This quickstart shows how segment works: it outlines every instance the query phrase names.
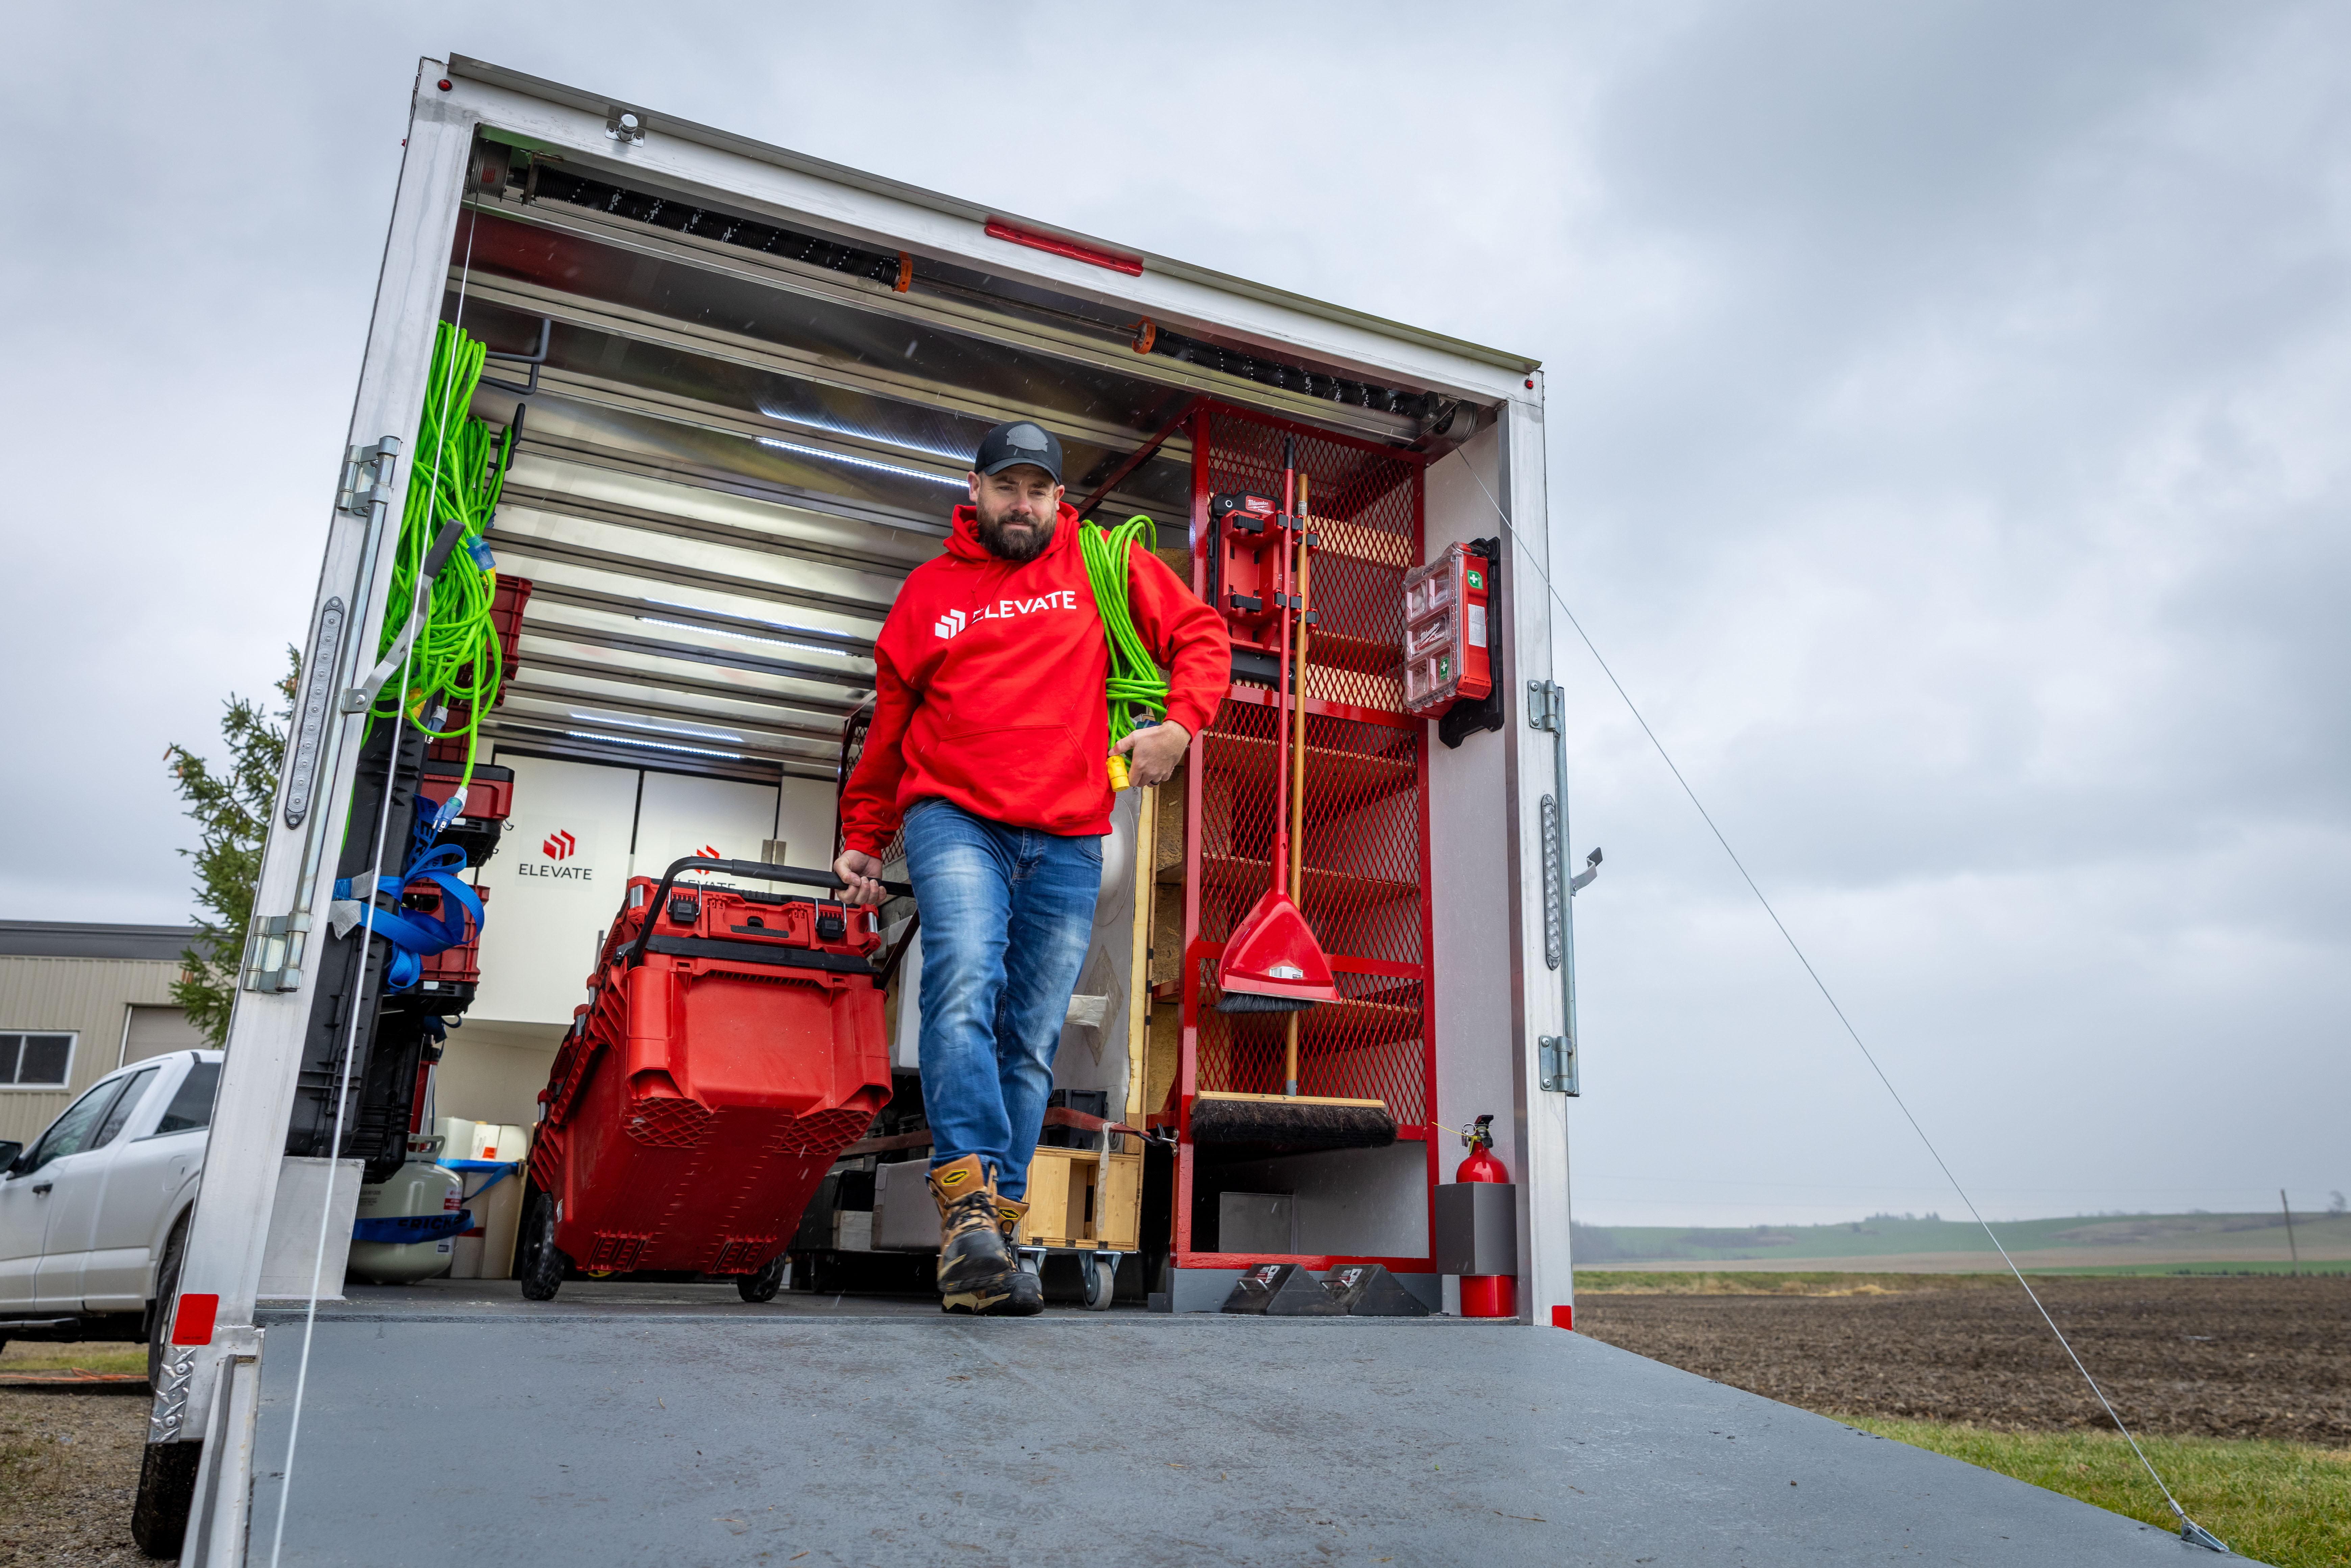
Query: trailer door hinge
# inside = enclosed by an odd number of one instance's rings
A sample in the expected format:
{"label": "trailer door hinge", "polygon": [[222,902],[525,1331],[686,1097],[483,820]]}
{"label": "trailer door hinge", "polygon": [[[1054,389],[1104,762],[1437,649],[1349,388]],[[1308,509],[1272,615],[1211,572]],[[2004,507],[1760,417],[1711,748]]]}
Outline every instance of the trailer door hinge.
{"label": "trailer door hinge", "polygon": [[1580,1096],[1576,1055],[1573,1041],[1564,1036],[1546,1035],[1538,1038],[1541,1090],[1547,1092],[1559,1092],[1572,1097]]}
{"label": "trailer door hinge", "polygon": [[642,146],[645,144],[646,129],[643,118],[635,111],[624,110],[616,105],[611,108],[606,126],[607,138],[633,146]]}
{"label": "trailer door hinge", "polygon": [[1548,681],[1529,681],[1528,685],[1528,721],[1530,727],[1541,732],[1564,734],[1564,692],[1562,687]]}
{"label": "trailer door hinge", "polygon": [[376,504],[389,505],[393,498],[391,487],[401,444],[398,438],[387,436],[370,445],[351,445],[348,450],[335,509],[345,515],[365,518]]}
{"label": "trailer door hinge", "polygon": [[256,919],[249,936],[242,982],[244,989],[265,994],[296,991],[300,988],[307,936],[311,926],[311,916],[305,912]]}

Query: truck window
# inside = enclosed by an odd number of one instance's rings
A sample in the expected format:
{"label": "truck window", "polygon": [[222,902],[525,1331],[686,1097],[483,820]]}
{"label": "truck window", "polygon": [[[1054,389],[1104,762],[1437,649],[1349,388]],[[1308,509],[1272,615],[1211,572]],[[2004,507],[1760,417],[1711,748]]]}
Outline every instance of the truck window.
{"label": "truck window", "polygon": [[92,1149],[106,1146],[120,1133],[124,1125],[136,1112],[160,1072],[160,1065],[144,1069],[132,1077],[99,1126],[96,1134],[87,1146]]}
{"label": "truck window", "polygon": [[99,1083],[73,1104],[42,1136],[21,1174],[31,1174],[57,1158],[82,1151],[119,1095],[126,1081],[117,1079]]}
{"label": "truck window", "polygon": [[220,1076],[219,1063],[199,1061],[190,1069],[159,1122],[154,1136],[208,1127]]}

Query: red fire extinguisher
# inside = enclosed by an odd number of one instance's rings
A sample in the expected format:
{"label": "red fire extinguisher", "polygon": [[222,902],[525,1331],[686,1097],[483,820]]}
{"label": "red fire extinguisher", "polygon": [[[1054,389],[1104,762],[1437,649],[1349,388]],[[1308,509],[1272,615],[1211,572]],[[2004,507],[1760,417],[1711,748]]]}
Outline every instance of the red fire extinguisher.
{"label": "red fire extinguisher", "polygon": [[[1462,1276],[1459,1282],[1461,1315],[1465,1318],[1510,1318],[1515,1316],[1515,1277],[1510,1275]],[[1473,1124],[1461,1130],[1461,1140],[1470,1152],[1457,1169],[1456,1182],[1509,1183],[1506,1167],[1491,1152],[1493,1140],[1490,1129],[1492,1115],[1479,1115]]]}

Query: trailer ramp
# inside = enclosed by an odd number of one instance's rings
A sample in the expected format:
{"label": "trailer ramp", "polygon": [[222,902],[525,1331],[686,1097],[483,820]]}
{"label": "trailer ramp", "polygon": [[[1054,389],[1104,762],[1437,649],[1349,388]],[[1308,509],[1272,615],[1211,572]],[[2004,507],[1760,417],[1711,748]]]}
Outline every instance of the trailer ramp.
{"label": "trailer ramp", "polygon": [[[1559,1331],[1448,1320],[1269,1320],[1055,1311],[1027,1321],[946,1318],[926,1302],[798,1295],[747,1308],[727,1287],[570,1285],[555,1303],[522,1304],[502,1281],[367,1291],[320,1310],[282,1560],[289,1568],[451,1562],[762,1564],[1343,1563],[2067,1563],[2073,1568],[2170,1562],[2182,1548],[2167,1532]],[[268,1561],[300,1332],[299,1317],[273,1323],[264,1373],[251,1561]]]}

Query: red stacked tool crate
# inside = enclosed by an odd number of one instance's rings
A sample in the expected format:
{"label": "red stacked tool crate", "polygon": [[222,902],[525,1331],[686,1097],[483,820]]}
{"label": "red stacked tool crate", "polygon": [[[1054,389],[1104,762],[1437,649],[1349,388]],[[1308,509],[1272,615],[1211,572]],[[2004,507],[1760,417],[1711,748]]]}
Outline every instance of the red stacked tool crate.
{"label": "red stacked tool crate", "polygon": [[[438,953],[420,956],[421,973],[413,993],[422,1009],[447,1018],[462,1013],[473,998],[480,978],[479,955],[480,927],[469,916],[465,921],[465,940]],[[486,917],[490,890],[475,886],[475,894],[484,902]]]}
{"label": "red stacked tool crate", "polygon": [[656,907],[657,883],[636,877],[604,944],[591,990],[554,1063],[529,1166],[534,1186],[559,1205],[552,1240],[575,1266],[593,1276],[638,1270],[750,1275],[783,1252],[824,1173],[888,1101],[891,1082],[882,992],[870,959],[880,945],[871,911],[808,898],[680,882]]}
{"label": "red stacked tool crate", "polygon": [[[1343,1000],[1301,1014],[1301,1093],[1382,1100],[1406,1140],[1427,1140],[1435,1113],[1426,893],[1426,722],[1405,714],[1403,691],[1404,578],[1421,560],[1424,463],[1420,456],[1208,402],[1193,414],[1195,590],[1207,593],[1217,538],[1208,509],[1216,495],[1280,496],[1285,439],[1293,437],[1319,542],[1311,565],[1312,635],[1303,692],[1307,740],[1301,910],[1331,962]],[[1176,1089],[1185,1109],[1199,1090],[1279,1095],[1284,1087],[1285,1014],[1219,1014],[1213,980],[1227,938],[1269,883],[1278,799],[1277,695],[1270,685],[1235,681],[1211,726],[1194,743],[1186,785],[1182,1052]],[[1175,1210],[1176,1266],[1222,1269],[1260,1260],[1193,1249],[1195,1150],[1187,1138],[1179,1145]],[[1316,1268],[1364,1260],[1425,1273],[1427,1259],[1314,1256],[1296,1260]],[[1249,645],[1249,627],[1235,625],[1237,649]],[[1428,1183],[1438,1180],[1432,1143]]]}
{"label": "red stacked tool crate", "polygon": [[[498,643],[501,661],[501,680],[491,706],[500,706],[518,666],[520,632],[524,612],[535,586],[531,580],[501,574],[497,578],[489,616]],[[464,762],[467,742],[461,737],[431,742],[426,754],[429,759]],[[453,703],[442,730],[460,730],[471,715],[470,702]],[[460,672],[460,679],[468,685],[474,677],[474,665],[468,664]]]}
{"label": "red stacked tool crate", "polygon": [[[457,844],[466,852],[466,870],[475,873],[493,854],[512,809],[513,776],[511,769],[478,764],[466,784],[465,798],[458,815],[445,826],[436,842]],[[463,1013],[474,999],[479,981],[479,925],[468,918],[465,941],[440,953],[421,956],[421,974],[415,986],[391,998],[392,1004],[450,1018]],[[431,813],[456,788],[463,772],[461,761],[427,758],[420,786],[420,813]],[[429,883],[419,883],[413,891],[437,903],[439,894]],[[475,883],[473,890],[486,904],[490,892]]]}

